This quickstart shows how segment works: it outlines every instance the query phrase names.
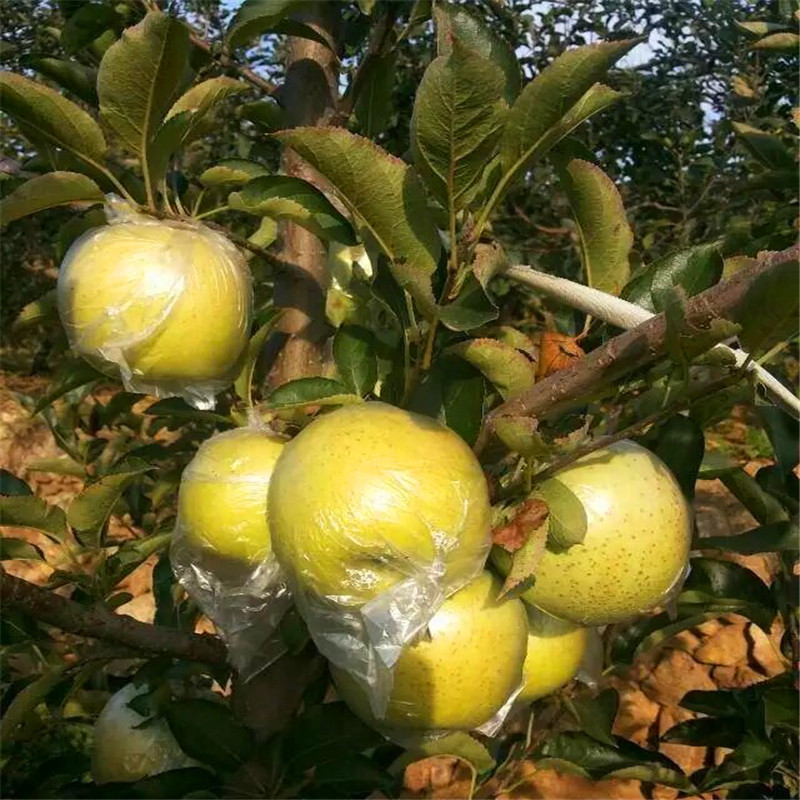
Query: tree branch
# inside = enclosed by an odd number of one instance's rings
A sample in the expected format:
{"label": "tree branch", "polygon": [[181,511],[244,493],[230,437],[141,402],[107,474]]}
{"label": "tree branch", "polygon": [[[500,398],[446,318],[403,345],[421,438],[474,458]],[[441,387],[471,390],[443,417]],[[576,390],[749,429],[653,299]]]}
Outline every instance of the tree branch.
{"label": "tree branch", "polygon": [[[664,315],[660,314],[607,342],[570,367],[566,368],[535,384],[521,395],[503,404],[493,411],[489,417],[489,425],[499,416],[539,416],[559,413],[577,401],[629,372],[653,362],[665,355],[667,327]],[[777,265],[798,256],[798,248],[794,247],[780,252],[762,254],[756,264],[735,274],[732,278],[688,299],[686,310],[686,320],[689,326],[706,331],[715,319],[726,318],[735,320],[739,309],[756,279]]]}
{"label": "tree branch", "polygon": [[0,601],[4,610],[15,610],[70,633],[117,643],[140,651],[209,664],[226,664],[228,650],[218,637],[206,634],[196,634],[140,622],[126,615],[116,614],[101,606],[86,607],[22,579],[15,577],[0,569]]}
{"label": "tree branch", "polygon": [[215,60],[223,67],[235,71],[245,80],[255,87],[271,95],[275,93],[280,87],[263,78],[251,69],[235,61],[225,54],[220,52],[215,53],[210,43],[194,32],[189,38],[192,44],[205,52]]}

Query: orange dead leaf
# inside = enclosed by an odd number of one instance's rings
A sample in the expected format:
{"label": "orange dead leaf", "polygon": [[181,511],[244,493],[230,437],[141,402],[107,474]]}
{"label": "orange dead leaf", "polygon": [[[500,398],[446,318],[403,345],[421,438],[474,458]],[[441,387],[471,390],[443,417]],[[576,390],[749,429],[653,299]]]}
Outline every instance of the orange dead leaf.
{"label": "orange dead leaf", "polygon": [[547,504],[542,500],[537,498],[533,498],[526,501],[518,507],[517,512],[511,520],[504,525],[496,527],[492,532],[493,544],[498,545],[510,553],[514,553],[523,547],[527,541],[530,533],[540,527],[548,517],[549,512]]}
{"label": "orange dead leaf", "polygon": [[577,343],[581,337],[572,337],[553,331],[545,331],[541,334],[538,370],[537,379],[541,379],[569,366],[575,361],[584,357],[585,353]]}

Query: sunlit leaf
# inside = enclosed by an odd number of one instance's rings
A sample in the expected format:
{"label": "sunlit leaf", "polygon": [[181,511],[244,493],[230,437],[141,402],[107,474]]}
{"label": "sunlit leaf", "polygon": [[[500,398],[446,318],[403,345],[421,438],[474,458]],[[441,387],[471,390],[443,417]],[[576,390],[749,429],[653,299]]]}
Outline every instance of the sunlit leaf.
{"label": "sunlit leaf", "polygon": [[103,193],[94,181],[80,173],[56,171],[31,178],[0,201],[0,225],[6,225],[11,222],[34,213],[59,206],[81,203],[95,203],[102,202],[104,198]]}

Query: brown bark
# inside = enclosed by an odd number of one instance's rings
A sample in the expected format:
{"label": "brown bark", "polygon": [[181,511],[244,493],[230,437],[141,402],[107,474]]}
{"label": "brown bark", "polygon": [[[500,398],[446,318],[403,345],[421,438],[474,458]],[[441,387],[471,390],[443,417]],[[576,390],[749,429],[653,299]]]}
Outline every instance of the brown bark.
{"label": "brown bark", "polygon": [[[558,415],[578,401],[630,372],[664,356],[667,348],[665,316],[660,314],[636,327],[615,337],[572,365],[535,384],[524,393],[494,410],[488,420],[502,416],[531,416]],[[756,278],[785,261],[798,258],[798,246],[785,251],[762,254],[754,265],[735,274],[732,278],[693,297],[687,302],[686,317],[687,323],[700,331],[707,331],[715,319],[736,320],[738,311]]]}
{"label": "brown bark", "polygon": [[[305,229],[291,222],[284,222],[281,228],[282,249],[279,257],[282,263],[275,282],[275,306],[286,309],[282,318],[281,331],[288,338],[278,357],[270,381],[276,386],[287,381],[320,373],[323,343],[329,332],[325,317],[325,297],[327,289],[327,249],[325,243]],[[286,65],[286,79],[278,94],[289,127],[330,124],[335,115],[338,95],[338,62],[334,52],[317,42],[308,39],[289,37]],[[338,3],[319,1],[292,16],[311,26],[335,47],[338,16]],[[286,149],[281,166],[287,175],[302,178],[321,187],[322,183],[319,175],[293,151]]]}
{"label": "brown bark", "polygon": [[128,616],[114,613],[102,606],[87,607],[0,570],[0,600],[4,612],[15,610],[71,633],[117,643],[143,652],[210,664],[224,664],[227,660],[227,649],[219,638],[211,635],[189,633],[170,628],[143,623]]}

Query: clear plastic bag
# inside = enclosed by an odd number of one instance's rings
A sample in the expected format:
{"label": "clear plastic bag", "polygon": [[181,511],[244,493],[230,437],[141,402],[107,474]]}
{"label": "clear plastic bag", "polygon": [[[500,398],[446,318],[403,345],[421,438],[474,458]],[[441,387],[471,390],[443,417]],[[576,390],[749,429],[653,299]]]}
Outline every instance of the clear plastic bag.
{"label": "clear plastic bag", "polygon": [[490,545],[491,512],[486,483],[480,466],[470,448],[453,432],[432,419],[376,402],[347,406],[318,418],[287,445],[270,484],[270,525],[275,552],[287,571],[297,606],[319,650],[337,667],[349,673],[367,692],[374,717],[382,718],[392,687],[392,671],[405,645],[422,633],[445,599],[481,573]]}
{"label": "clear plastic bag", "polygon": [[236,374],[248,342],[252,312],[251,274],[241,253],[226,237],[197,222],[155,219],[132,211],[123,201],[109,194],[105,211],[110,224],[87,231],[71,245],[60,267],[57,290],[59,312],[72,349],[102,371],[121,378],[126,390],[162,397],[179,396],[198,408],[213,408],[215,395],[229,386]]}
{"label": "clear plastic bag", "polygon": [[286,648],[276,631],[283,615],[291,604],[291,595],[284,575],[272,551],[267,520],[267,492],[273,468],[284,446],[284,440],[261,428],[250,427],[219,433],[203,443],[183,474],[179,494],[178,518],[171,542],[170,559],[176,578],[215,625],[228,646],[231,662],[244,680],[249,679],[282,655]]}

